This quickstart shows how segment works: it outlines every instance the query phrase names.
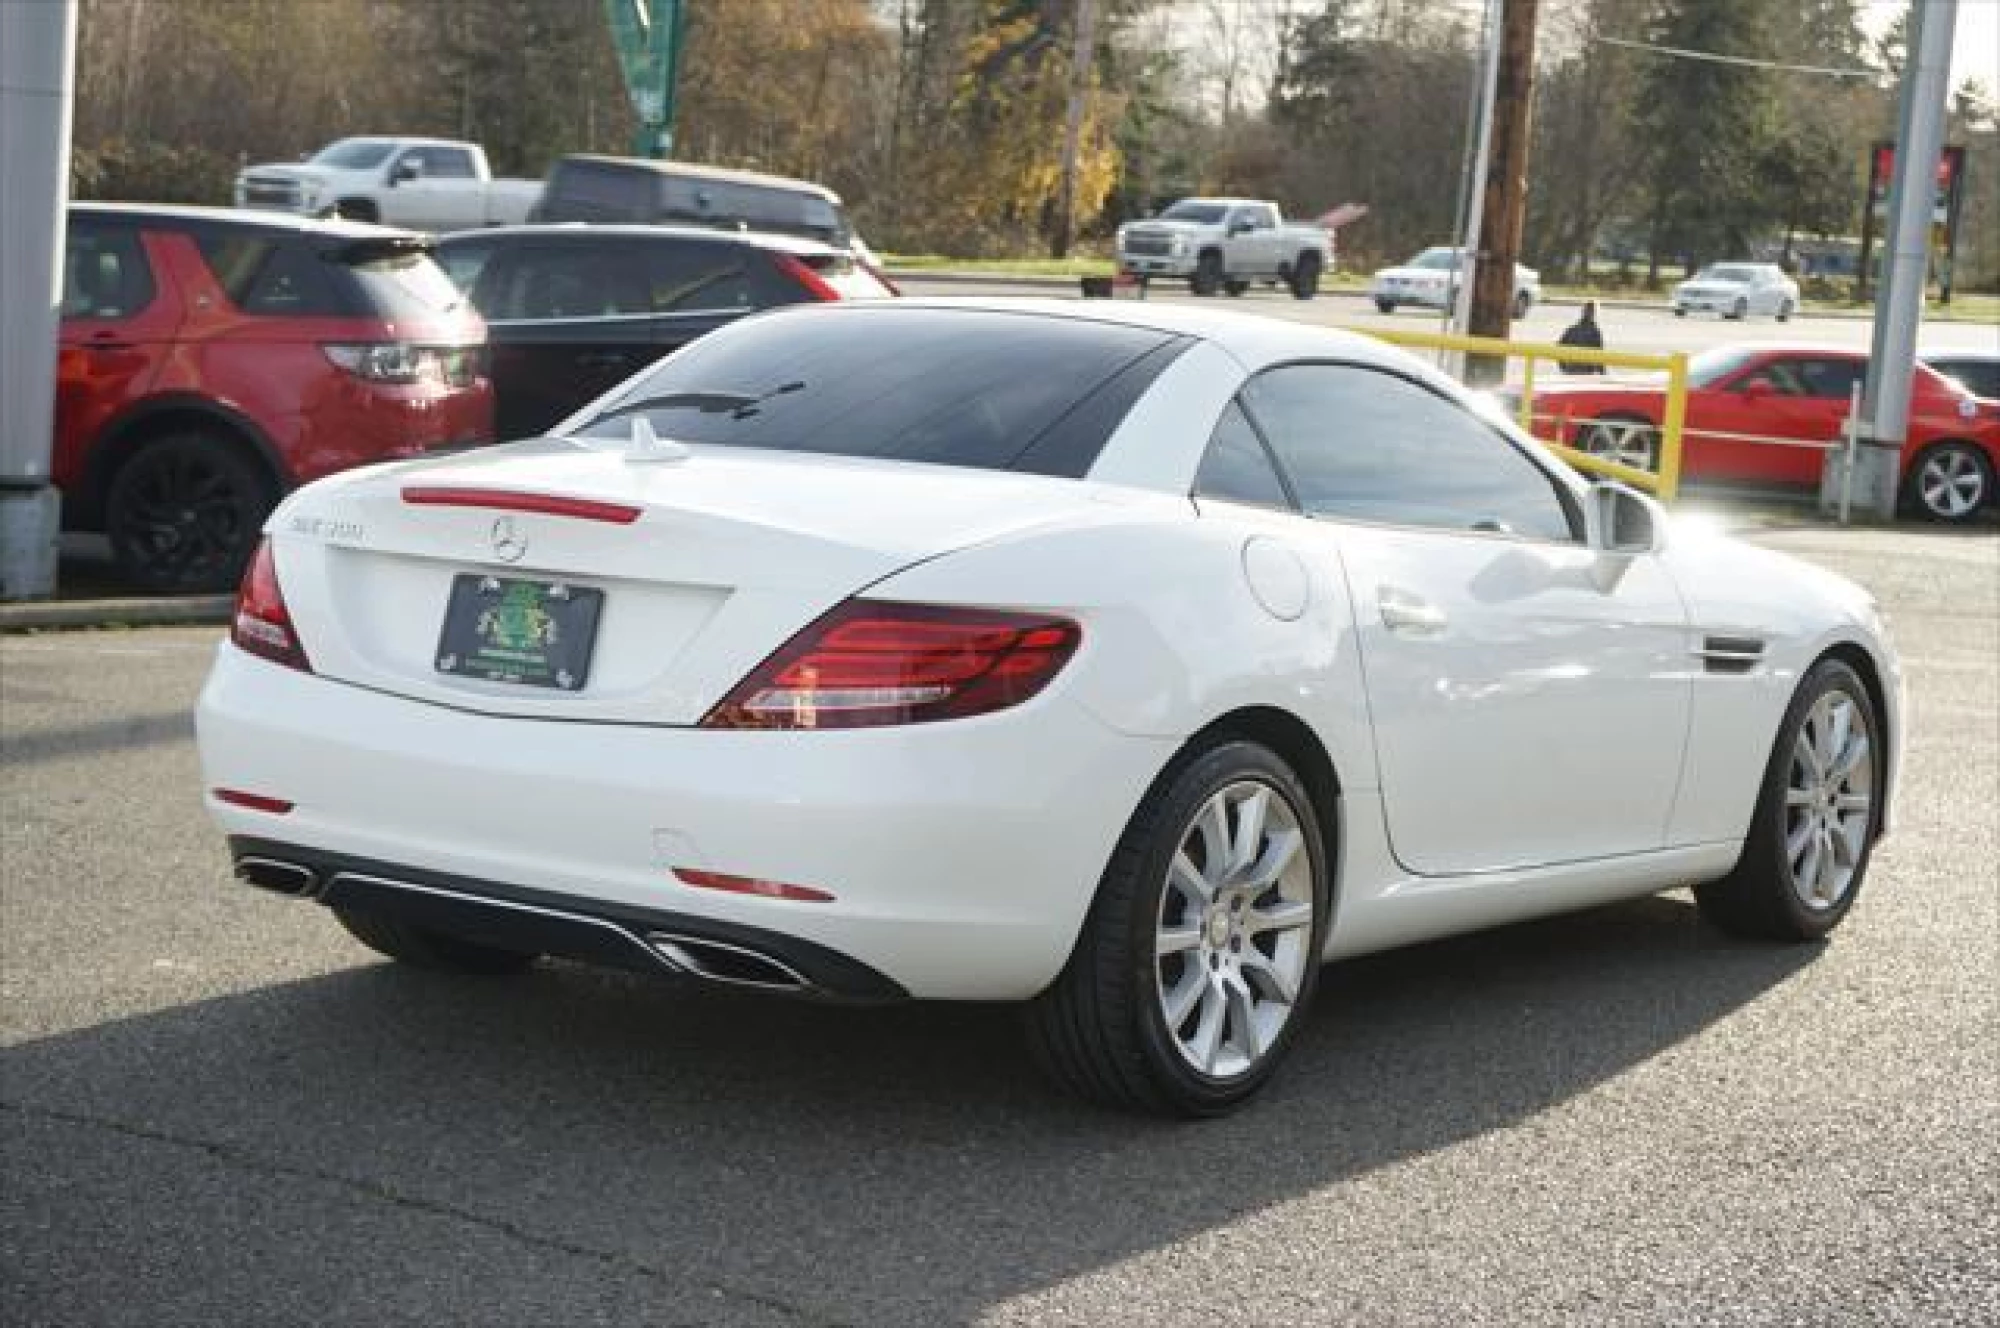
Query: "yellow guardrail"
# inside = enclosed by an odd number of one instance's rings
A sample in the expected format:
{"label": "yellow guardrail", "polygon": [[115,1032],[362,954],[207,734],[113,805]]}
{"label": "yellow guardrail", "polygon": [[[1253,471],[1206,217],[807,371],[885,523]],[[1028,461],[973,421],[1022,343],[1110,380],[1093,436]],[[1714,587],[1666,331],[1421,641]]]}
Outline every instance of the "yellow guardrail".
{"label": "yellow guardrail", "polygon": [[[1349,329],[1399,346],[1495,356],[1523,361],[1519,412],[1521,426],[1578,469],[1615,478],[1649,491],[1669,502],[1677,495],[1680,483],[1687,388],[1687,354],[1679,352],[1661,355],[1599,350],[1471,336],[1363,327]],[[1659,433],[1658,471],[1641,469],[1575,448],[1564,441],[1563,434],[1572,421],[1538,412],[1535,405],[1535,374],[1537,362],[1541,361],[1665,372],[1667,387]],[[1535,424],[1554,420],[1553,435],[1537,432]]]}

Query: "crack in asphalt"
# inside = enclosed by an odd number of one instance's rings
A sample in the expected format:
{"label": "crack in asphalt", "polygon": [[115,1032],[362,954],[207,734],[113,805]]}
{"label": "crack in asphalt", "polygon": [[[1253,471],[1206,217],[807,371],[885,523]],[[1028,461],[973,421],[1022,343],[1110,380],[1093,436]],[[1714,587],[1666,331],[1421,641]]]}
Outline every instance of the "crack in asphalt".
{"label": "crack in asphalt", "polygon": [[[315,1181],[408,1211],[441,1217],[478,1227],[524,1245],[596,1262],[644,1277],[685,1294],[705,1292],[714,1299],[731,1299],[784,1315],[806,1328],[860,1328],[848,1320],[814,1318],[809,1312],[777,1297],[714,1281],[691,1283],[670,1271],[621,1252],[599,1249],[530,1230],[512,1221],[490,1217],[435,1199],[403,1192],[386,1183],[257,1157],[232,1145],[183,1136],[114,1119],[28,1103],[0,1100],[0,1112],[111,1132],[132,1139],[193,1150],[231,1168],[272,1179]],[[699,1317],[683,1321],[683,1328],[699,1328],[708,1321]]]}

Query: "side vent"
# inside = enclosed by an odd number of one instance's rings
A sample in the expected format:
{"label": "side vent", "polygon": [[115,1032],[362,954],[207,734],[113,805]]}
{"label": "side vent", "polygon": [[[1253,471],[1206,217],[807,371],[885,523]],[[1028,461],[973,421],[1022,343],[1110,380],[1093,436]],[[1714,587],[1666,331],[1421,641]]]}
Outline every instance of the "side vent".
{"label": "side vent", "polygon": [[1762,660],[1765,642],[1755,638],[1722,636],[1709,636],[1704,638],[1704,645],[1694,653],[1703,660],[1707,672],[1714,674],[1739,675],[1752,672]]}

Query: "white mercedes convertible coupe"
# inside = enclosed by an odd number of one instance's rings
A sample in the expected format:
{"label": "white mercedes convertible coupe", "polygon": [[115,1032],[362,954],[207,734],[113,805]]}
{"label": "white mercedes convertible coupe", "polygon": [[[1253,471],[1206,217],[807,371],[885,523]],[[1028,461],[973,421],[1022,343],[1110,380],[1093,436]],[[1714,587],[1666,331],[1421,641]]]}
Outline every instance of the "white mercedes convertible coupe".
{"label": "white mercedes convertible coupe", "polygon": [[904,301],[780,311],[734,323],[658,363],[536,441],[352,472],[299,489],[272,516],[198,709],[206,799],[244,881],[325,904],[360,942],[401,961],[472,973],[516,972],[544,954],[822,998],[1022,1001],[1036,1056],[1061,1085],[1123,1107],[1203,1116],[1231,1109],[1266,1082],[1301,1026],[1323,961],[1688,885],[1713,926],[1783,942],[1823,937],[1853,905],[1888,815],[1901,741],[1901,674],[1873,602],[1846,580],[1673,521],[1643,494],[1582,480],[1479,398],[1404,353],[1358,336],[1242,315],[1130,303]]}

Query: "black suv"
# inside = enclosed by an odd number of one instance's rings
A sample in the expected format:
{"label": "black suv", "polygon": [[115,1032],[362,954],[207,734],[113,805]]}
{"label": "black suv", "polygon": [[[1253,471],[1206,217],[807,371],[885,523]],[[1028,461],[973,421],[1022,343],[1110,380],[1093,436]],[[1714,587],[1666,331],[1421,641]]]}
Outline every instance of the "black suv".
{"label": "black suv", "polygon": [[750,230],[814,239],[842,249],[855,248],[855,236],[837,193],[815,183],[785,177],[669,161],[572,154],[555,162],[529,221],[541,223],[569,222],[667,224]]}
{"label": "black suv", "polygon": [[670,227],[553,225],[492,229],[443,237],[434,256],[487,321],[499,436],[514,439],[540,433],[661,356],[744,314],[786,304],[887,296],[895,293],[843,249],[789,236]]}

